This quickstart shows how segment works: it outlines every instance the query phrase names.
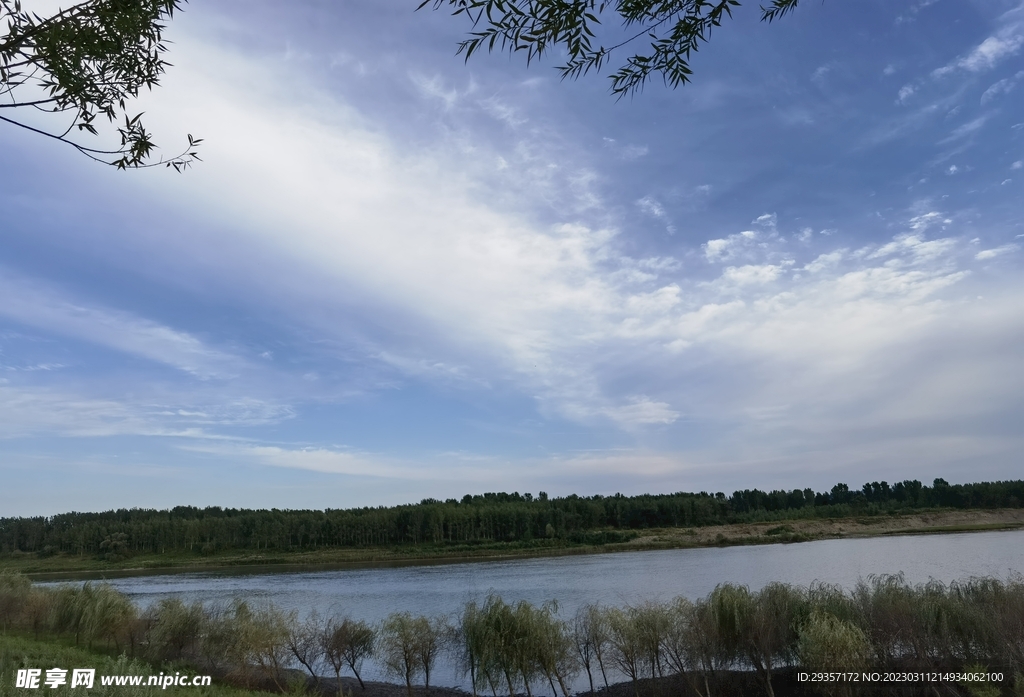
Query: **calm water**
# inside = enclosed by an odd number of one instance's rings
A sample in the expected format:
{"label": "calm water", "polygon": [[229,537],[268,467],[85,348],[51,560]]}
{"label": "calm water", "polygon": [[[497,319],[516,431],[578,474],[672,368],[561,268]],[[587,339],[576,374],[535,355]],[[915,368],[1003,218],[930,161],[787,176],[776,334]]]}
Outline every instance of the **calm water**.
{"label": "calm water", "polygon": [[[667,600],[680,595],[693,599],[707,595],[720,582],[748,585],[753,590],[775,580],[805,586],[815,581],[836,583],[849,588],[868,575],[903,572],[910,583],[923,582],[933,578],[944,582],[976,576],[993,576],[1003,579],[1014,573],[1024,573],[1024,530],[1011,531],[833,540],[795,544],[637,552],[415,567],[244,575],[236,574],[197,574],[125,578],[109,582],[142,606],[172,596],[209,603],[228,603],[233,599],[266,600],[304,615],[311,610],[376,622],[395,610],[430,615],[455,614],[468,599],[481,600],[494,591],[509,602],[524,599],[537,604],[556,599],[562,617],[570,617],[580,605],[595,602],[618,606],[650,600]],[[460,684],[458,677],[444,667],[437,674],[436,684]],[[371,667],[367,672],[374,678],[378,675]]]}

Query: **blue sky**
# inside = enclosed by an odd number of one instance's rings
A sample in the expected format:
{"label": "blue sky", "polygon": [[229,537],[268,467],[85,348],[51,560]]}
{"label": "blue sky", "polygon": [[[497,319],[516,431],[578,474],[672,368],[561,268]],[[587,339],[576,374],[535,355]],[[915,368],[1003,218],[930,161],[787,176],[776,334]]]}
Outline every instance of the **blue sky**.
{"label": "blue sky", "polygon": [[742,7],[693,59],[694,81],[675,91],[654,83],[634,99],[613,100],[604,77],[560,83],[552,60],[527,67],[518,57],[484,54],[467,64],[453,52],[469,26],[441,12],[413,11],[416,2],[208,0],[190,3],[169,27],[172,64],[161,87],[135,105],[169,153],[191,133],[203,138],[202,163],[187,171],[111,172],[56,144],[0,128],[0,510],[9,516],[139,506],[341,507],[390,504],[497,490],[594,494],[814,486],[910,478],[967,481],[1020,477],[1024,407],[1024,216],[1024,6],[1017,1],[809,2],[771,27],[758,22],[757,4]]}

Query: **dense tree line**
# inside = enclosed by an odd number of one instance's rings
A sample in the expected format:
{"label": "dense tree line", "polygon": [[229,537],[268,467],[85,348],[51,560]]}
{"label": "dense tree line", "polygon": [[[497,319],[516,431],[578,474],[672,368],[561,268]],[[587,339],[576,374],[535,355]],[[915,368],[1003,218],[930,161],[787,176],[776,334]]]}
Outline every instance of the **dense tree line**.
{"label": "dense tree line", "polygon": [[870,482],[857,491],[840,482],[827,493],[804,489],[765,491],[750,489],[732,493],[679,493],[662,495],[567,497],[549,498],[546,494],[488,493],[443,501],[428,499],[413,505],[321,511],[177,507],[170,510],[126,509],[96,513],[67,513],[50,517],[0,518],[0,553],[15,553],[99,555],[114,562],[141,553],[187,552],[205,554],[226,550],[278,551],[413,545],[547,544],[554,539],[572,543],[599,544],[629,540],[636,530],[663,527],[689,527],[793,518],[868,515],[931,508],[1012,508],[1024,506],[1024,480],[951,485],[938,478],[929,487],[916,480],[896,483]]}
{"label": "dense tree line", "polygon": [[[108,585],[34,587],[22,576],[0,573],[0,624],[5,630],[61,637],[79,644],[99,645],[156,662],[185,661],[241,686],[262,686],[296,693],[301,685],[322,689],[324,675],[339,677],[350,674],[364,687],[361,670],[368,659],[412,693],[414,685],[430,686],[431,674],[442,660],[464,673],[474,694],[569,696],[577,678],[584,678],[591,693],[613,682],[630,681],[637,697],[648,692],[648,679],[676,679],[702,697],[735,693],[737,673],[755,676],[763,694],[774,697],[779,676],[788,671],[999,672],[1004,676],[1001,687],[1024,686],[1024,577],[1004,581],[979,577],[962,582],[909,585],[901,575],[871,577],[850,591],[823,583],[804,588],[773,582],[756,591],[732,584],[719,585],[707,597],[623,607],[584,605],[571,617],[563,618],[553,602],[539,607],[524,601],[509,603],[497,595],[466,603],[455,616],[431,617],[395,612],[377,624],[314,612],[302,619],[271,604],[253,605],[237,600],[225,607],[213,607],[169,597],[143,611]],[[843,694],[847,683],[821,684],[824,694]],[[295,669],[308,673],[298,680]]]}

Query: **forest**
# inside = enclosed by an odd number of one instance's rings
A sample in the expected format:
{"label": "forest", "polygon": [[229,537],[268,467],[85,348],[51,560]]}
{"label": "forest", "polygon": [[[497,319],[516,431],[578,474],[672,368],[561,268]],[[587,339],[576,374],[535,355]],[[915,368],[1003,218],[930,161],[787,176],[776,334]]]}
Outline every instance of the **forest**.
{"label": "forest", "polygon": [[488,493],[447,500],[425,499],[417,504],[387,507],[315,510],[260,510],[180,506],[169,510],[125,509],[91,513],[72,512],[52,516],[0,518],[0,555],[90,555],[110,561],[120,561],[138,554],[160,554],[171,552],[202,555],[231,550],[280,551],[434,545],[456,549],[503,542],[541,545],[556,543],[597,545],[627,541],[641,530],[655,528],[685,528],[732,523],[823,517],[874,516],[934,509],[975,509],[1020,508],[1024,503],[1024,480],[953,484],[936,478],[930,487],[916,480],[865,483],[858,491],[840,482],[826,493],[805,489],[762,491],[750,488],[727,495],[707,492],[628,496],[580,496],[550,497],[546,494]]}

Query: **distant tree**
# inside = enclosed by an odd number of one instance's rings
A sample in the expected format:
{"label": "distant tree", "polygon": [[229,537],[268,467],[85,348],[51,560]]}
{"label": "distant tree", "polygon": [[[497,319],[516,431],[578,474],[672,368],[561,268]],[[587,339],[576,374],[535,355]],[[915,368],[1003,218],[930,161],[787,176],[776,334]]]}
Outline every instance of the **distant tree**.
{"label": "distant tree", "polygon": [[[552,52],[561,51],[568,57],[558,70],[562,78],[576,78],[604,68],[615,51],[641,39],[649,40],[649,49],[630,56],[623,65],[609,75],[612,93],[619,97],[640,91],[652,76],[660,76],[668,86],[676,87],[690,81],[690,57],[741,1],[734,0],[422,0],[419,9],[430,4],[435,9],[449,7],[454,15],[466,15],[476,29],[458,47],[457,53],[468,59],[482,47],[492,52],[495,48],[525,55],[528,64]],[[800,0],[771,0],[767,7],[761,7],[762,21],[771,22],[796,8]],[[601,26],[609,16],[621,23],[624,31],[611,46],[594,45]]]}
{"label": "distant tree", "polygon": [[118,532],[107,536],[100,544],[99,548],[101,554],[106,561],[120,561],[129,557],[130,553],[127,533]]}
{"label": "distant tree", "polygon": [[[167,49],[163,36],[165,24],[179,8],[183,0],[85,0],[46,17],[22,8],[21,0],[0,0],[0,23],[6,25],[6,33],[0,34],[0,121],[69,145],[91,159],[122,169],[164,165],[180,171],[198,159],[195,148],[201,141],[188,135],[188,147],[176,156],[152,160],[155,144],[138,114],[130,116],[125,107],[128,100],[157,85],[168,64],[161,58]],[[115,126],[120,143],[106,149],[86,146],[71,133],[98,135],[97,123],[103,119]],[[41,112],[51,117],[40,120],[27,117]]]}

